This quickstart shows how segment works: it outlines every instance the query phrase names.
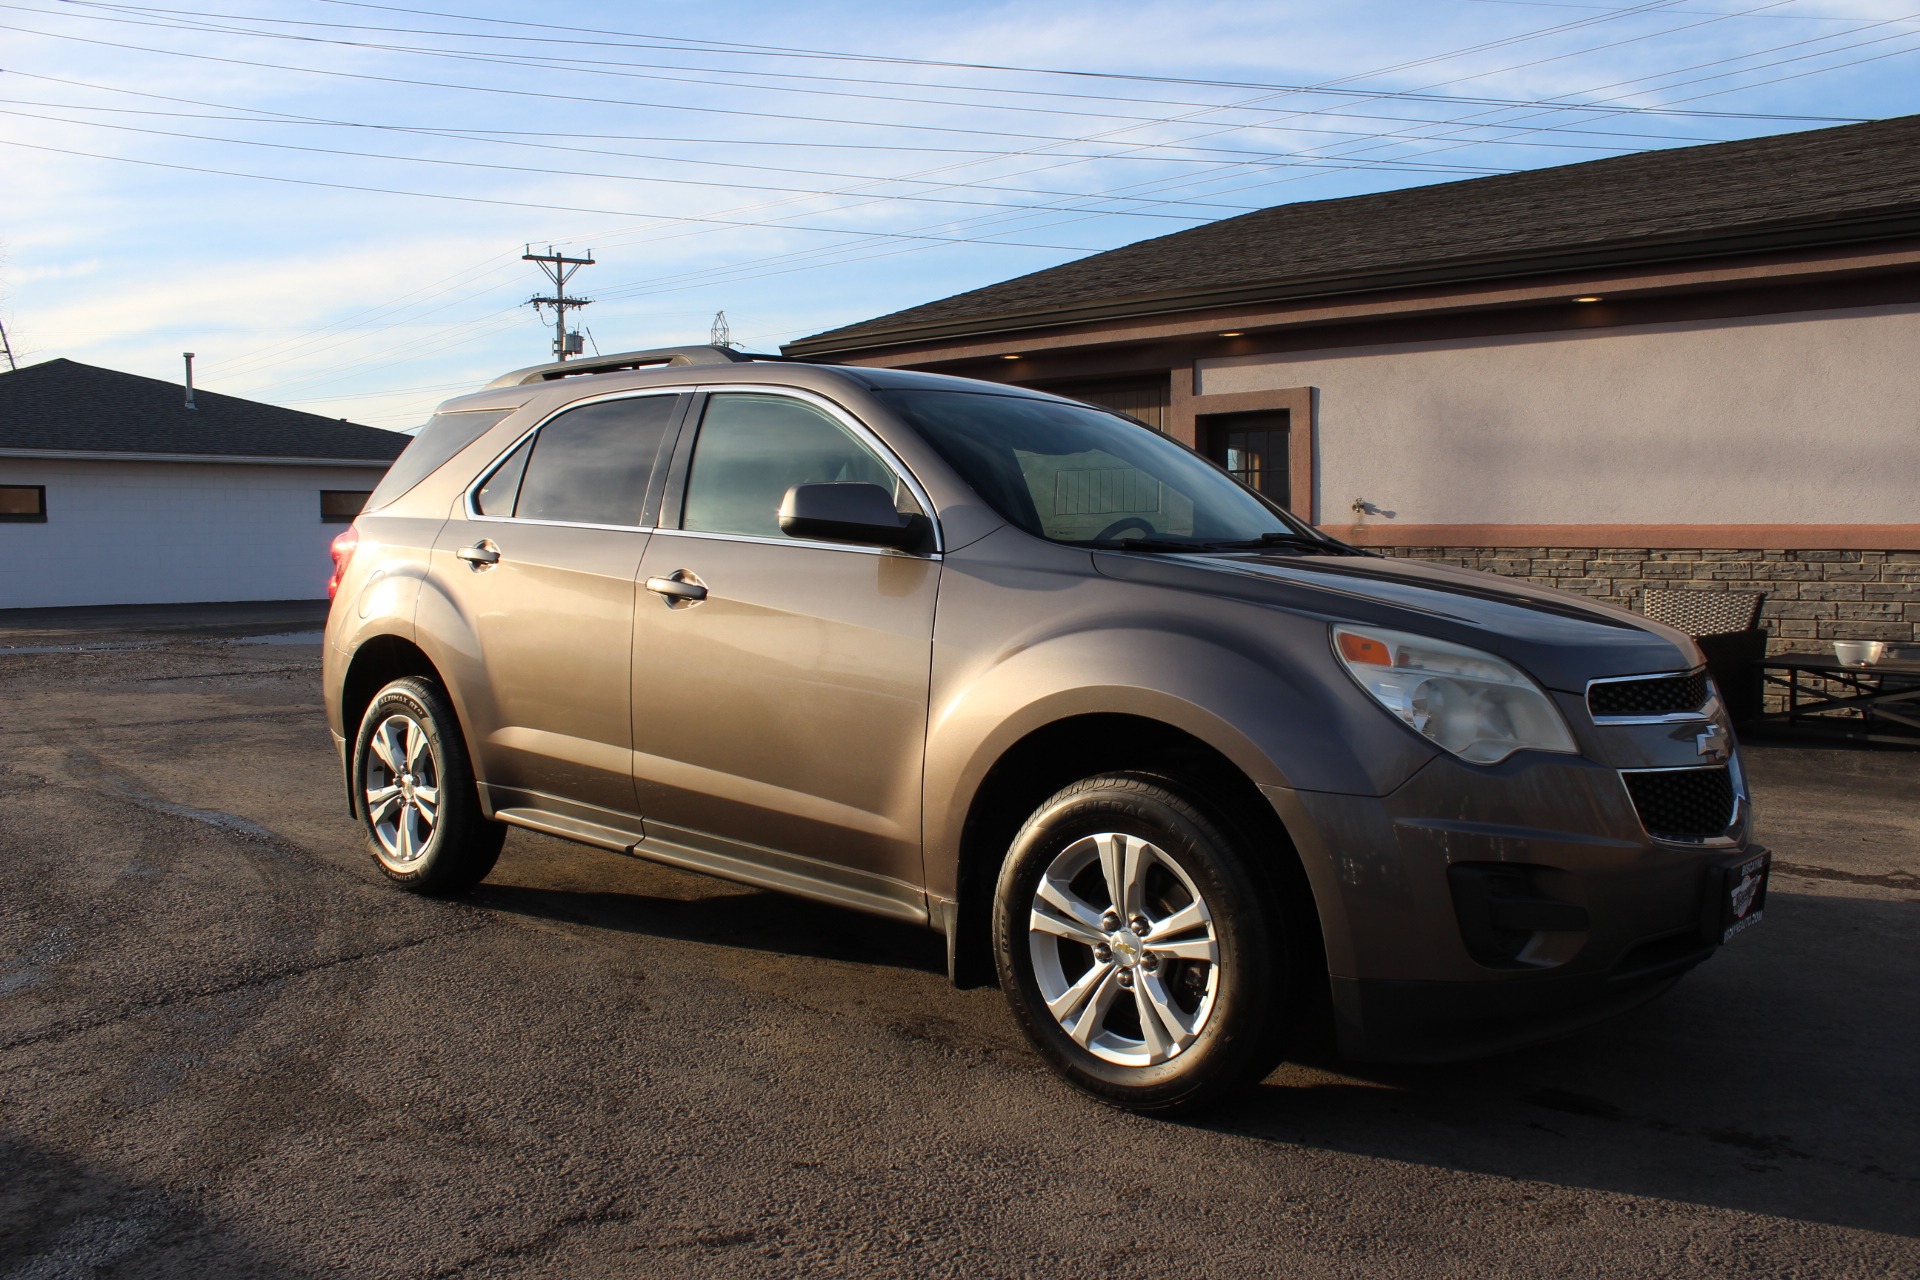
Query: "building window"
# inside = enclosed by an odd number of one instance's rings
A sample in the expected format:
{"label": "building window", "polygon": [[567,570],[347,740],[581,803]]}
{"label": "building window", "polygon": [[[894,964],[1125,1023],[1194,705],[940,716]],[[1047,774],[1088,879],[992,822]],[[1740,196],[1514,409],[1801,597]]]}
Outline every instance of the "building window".
{"label": "building window", "polygon": [[362,512],[372,491],[321,490],[320,495],[320,517],[323,523],[349,523]]}
{"label": "building window", "polygon": [[0,522],[47,522],[45,486],[33,485],[0,485]]}
{"label": "building window", "polygon": [[1209,455],[1237,479],[1279,505],[1290,508],[1290,415],[1286,410],[1208,416],[1204,421]]}

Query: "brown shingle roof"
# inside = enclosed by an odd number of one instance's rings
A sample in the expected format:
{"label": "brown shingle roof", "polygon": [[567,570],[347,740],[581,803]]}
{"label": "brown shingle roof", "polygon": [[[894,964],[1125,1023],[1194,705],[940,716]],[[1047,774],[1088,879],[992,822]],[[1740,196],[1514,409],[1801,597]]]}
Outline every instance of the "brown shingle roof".
{"label": "brown shingle roof", "polygon": [[1677,260],[1774,248],[1844,243],[1920,234],[1920,115],[1756,139],[1672,149],[1341,199],[1281,205],[1141,242],[797,341],[785,349],[793,355],[826,354],[907,341],[1215,305]]}

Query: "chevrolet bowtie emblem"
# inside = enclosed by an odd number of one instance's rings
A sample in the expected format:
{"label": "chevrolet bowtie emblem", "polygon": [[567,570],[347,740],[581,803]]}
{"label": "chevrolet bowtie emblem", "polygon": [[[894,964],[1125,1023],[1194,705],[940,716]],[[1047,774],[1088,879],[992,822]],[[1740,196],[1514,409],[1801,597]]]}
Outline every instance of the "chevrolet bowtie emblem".
{"label": "chevrolet bowtie emblem", "polygon": [[1712,724],[1696,737],[1696,749],[1701,758],[1714,761],[1725,761],[1730,754],[1729,736],[1724,728],[1717,724]]}

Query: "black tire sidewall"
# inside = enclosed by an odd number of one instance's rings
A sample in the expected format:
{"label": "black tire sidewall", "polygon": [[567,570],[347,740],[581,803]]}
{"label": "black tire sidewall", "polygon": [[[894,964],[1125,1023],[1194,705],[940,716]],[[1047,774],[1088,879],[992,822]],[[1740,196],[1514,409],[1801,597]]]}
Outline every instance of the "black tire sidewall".
{"label": "black tire sidewall", "polygon": [[[369,704],[354,742],[352,799],[369,855],[392,882],[423,892],[458,892],[483,879],[497,857],[504,833],[481,814],[473,773],[455,717],[438,689],[419,677],[405,677],[384,687]],[[408,868],[398,869],[388,863],[370,822],[365,797],[365,770],[375,729],[392,715],[404,713],[423,726],[437,770],[441,801],[425,853]]]}
{"label": "black tire sidewall", "polygon": [[[1287,952],[1279,914],[1233,841],[1204,812],[1156,779],[1142,775],[1110,775],[1079,782],[1046,801],[1020,830],[1003,865],[994,904],[994,952],[1003,988],[1028,1040],[1074,1085],[1106,1101],[1135,1111],[1192,1111],[1258,1079],[1277,1063],[1285,1030],[1287,994],[1281,959]],[[1104,1061],[1074,1042],[1048,1011],[1039,990],[1029,951],[1027,920],[1040,876],[1063,849],[1082,837],[1109,830],[1150,840],[1182,868],[1208,903],[1221,953],[1214,1006],[1205,1028],[1194,1044],[1167,1063],[1134,1068]]]}

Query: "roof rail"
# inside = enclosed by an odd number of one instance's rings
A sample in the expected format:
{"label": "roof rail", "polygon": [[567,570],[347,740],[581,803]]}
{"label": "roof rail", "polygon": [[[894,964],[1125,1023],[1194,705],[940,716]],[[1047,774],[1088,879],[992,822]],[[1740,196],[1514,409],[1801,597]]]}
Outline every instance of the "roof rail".
{"label": "roof rail", "polygon": [[779,355],[742,352],[728,347],[704,345],[675,347],[611,354],[531,366],[502,375],[487,383],[483,390],[526,385],[573,376],[655,367],[714,365],[760,361],[790,362],[789,358]]}

